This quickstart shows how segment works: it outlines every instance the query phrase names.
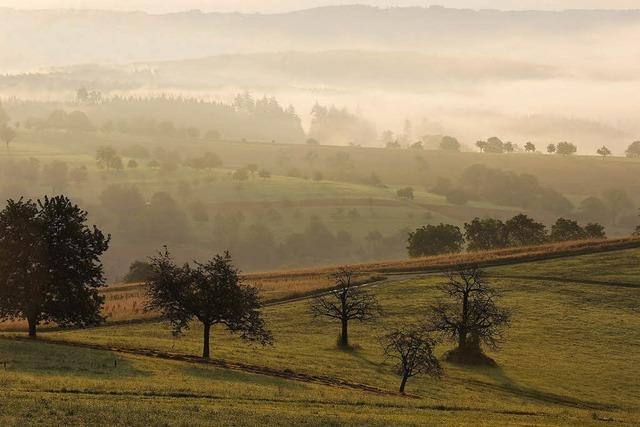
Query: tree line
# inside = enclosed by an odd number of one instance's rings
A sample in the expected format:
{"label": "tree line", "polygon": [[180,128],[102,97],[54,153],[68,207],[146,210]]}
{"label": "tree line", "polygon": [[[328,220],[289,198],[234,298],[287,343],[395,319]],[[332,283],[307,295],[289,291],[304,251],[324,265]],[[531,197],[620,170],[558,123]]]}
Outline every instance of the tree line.
{"label": "tree line", "polygon": [[575,220],[563,218],[558,218],[549,231],[544,224],[538,222],[524,214],[519,214],[505,221],[492,218],[475,218],[470,222],[464,224],[463,228],[449,224],[427,225],[419,228],[409,234],[407,250],[410,256],[415,257],[454,253],[461,253],[465,248],[469,251],[478,251],[540,245],[545,243],[592,239],[602,239],[606,238],[605,228],[599,223],[591,223],[582,226]]}

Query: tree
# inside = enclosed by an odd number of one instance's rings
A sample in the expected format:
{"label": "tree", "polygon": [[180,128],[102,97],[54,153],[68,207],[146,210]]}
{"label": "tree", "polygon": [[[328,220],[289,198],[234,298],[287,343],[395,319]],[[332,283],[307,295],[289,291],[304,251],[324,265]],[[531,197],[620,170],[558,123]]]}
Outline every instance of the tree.
{"label": "tree", "polygon": [[10,121],[10,118],[4,109],[1,103],[0,104],[0,126],[5,125]]}
{"label": "tree", "polygon": [[103,320],[100,312],[104,299],[98,291],[105,283],[100,257],[108,248],[110,238],[95,227],[89,228],[86,224],[88,214],[62,195],[37,201],[9,200],[4,210],[0,212],[0,320],[13,319],[27,319],[30,337],[35,337],[37,326],[43,322],[53,322],[62,327],[72,326],[83,327],[100,324]]}
{"label": "tree", "polygon": [[556,150],[557,154],[564,155],[571,155],[577,152],[577,148],[574,144],[564,141],[566,142],[559,142],[556,147]]}
{"label": "tree", "polygon": [[504,152],[504,143],[497,137],[492,137],[487,140],[485,147],[484,145],[484,152],[487,153],[495,153],[500,154]]}
{"label": "tree", "polygon": [[513,153],[515,150],[515,145],[511,142],[508,141],[503,144],[503,151],[506,153]]}
{"label": "tree", "polygon": [[504,223],[499,220],[490,218],[482,219],[476,217],[471,223],[464,223],[465,234],[465,238],[468,244],[468,250],[473,251],[494,249],[507,247],[508,239],[507,229]]}
{"label": "tree", "polygon": [[640,157],[640,141],[636,141],[629,145],[629,146],[626,151],[627,158],[628,157],[632,158],[636,157]]}
{"label": "tree", "polygon": [[153,275],[153,269],[150,263],[148,262],[136,260],[130,266],[128,272],[123,279],[125,283],[135,283],[144,282],[150,279]]}
{"label": "tree", "polygon": [[459,141],[455,138],[450,136],[443,136],[440,145],[440,149],[446,151],[452,151],[459,152],[461,147],[461,145]]}
{"label": "tree", "polygon": [[257,342],[264,345],[272,342],[271,333],[267,330],[260,310],[261,304],[257,288],[243,284],[238,271],[233,265],[230,254],[226,252],[203,264],[177,266],[166,249],[165,251],[152,258],[150,263],[153,271],[151,278],[146,282],[148,300],[147,309],[159,311],[173,326],[174,334],[180,334],[189,327],[193,320],[197,319],[203,326],[203,358],[210,358],[210,340],[211,328],[221,324],[233,333],[240,333],[243,339]]}
{"label": "tree", "polygon": [[597,150],[597,154],[603,157],[603,160],[608,156],[612,154],[612,152],[605,146],[603,146]]}
{"label": "tree", "polygon": [[549,144],[547,147],[547,151],[549,154],[553,154],[556,153],[557,149],[556,145],[554,144]]}
{"label": "tree", "polygon": [[500,294],[487,282],[483,271],[476,266],[460,266],[446,274],[447,281],[439,287],[442,292],[450,301],[441,301],[432,307],[431,328],[457,343],[457,347],[448,354],[448,360],[464,363],[486,363],[490,361],[482,352],[482,344],[494,349],[498,348],[503,339],[505,330],[510,324],[511,314],[509,310],[498,306],[496,302]]}
{"label": "tree", "polygon": [[507,234],[508,246],[514,247],[540,245],[547,241],[547,235],[545,225],[536,221],[524,214],[519,214],[506,221],[505,226]]}
{"label": "tree", "polygon": [[137,169],[138,167],[138,162],[134,159],[130,159],[127,163],[127,168],[132,169]]}
{"label": "tree", "polygon": [[424,226],[409,234],[408,243],[408,252],[411,257],[416,257],[452,253],[458,253],[462,251],[464,240],[462,233],[458,227],[450,224],[440,224],[436,226],[432,225]]}
{"label": "tree", "polygon": [[634,209],[634,204],[628,195],[624,190],[612,188],[605,191],[602,195],[605,203],[609,210],[610,219],[613,224],[617,224],[618,220],[624,213],[629,212]]}
{"label": "tree", "polygon": [[380,316],[381,309],[376,297],[366,290],[357,285],[355,281],[355,271],[350,267],[346,266],[340,268],[330,276],[335,285],[334,288],[325,295],[321,295],[312,299],[310,303],[310,308],[311,314],[315,317],[327,317],[341,322],[340,347],[349,347],[348,329],[349,321],[354,320],[364,322],[373,320]]}
{"label": "tree", "polygon": [[606,222],[610,221],[610,210],[600,198],[591,196],[583,200],[578,207],[577,211],[578,217],[582,220],[593,222]]}
{"label": "tree", "polygon": [[555,242],[578,240],[583,240],[586,236],[585,231],[576,221],[559,217],[553,225],[551,230],[550,239]]}
{"label": "tree", "polygon": [[585,235],[587,239],[605,239],[606,235],[605,228],[601,224],[595,223],[588,223],[584,228]]}
{"label": "tree", "polygon": [[426,374],[439,379],[443,375],[443,370],[434,352],[437,341],[425,328],[413,325],[410,325],[406,327],[394,330],[385,335],[382,340],[385,357],[396,361],[396,369],[398,373],[402,378],[399,392],[404,394],[406,384],[409,378],[422,374]]}
{"label": "tree", "polygon": [[113,147],[107,146],[102,146],[97,149],[96,158],[99,167],[103,169],[123,169],[123,165],[122,160]]}
{"label": "tree", "polygon": [[526,152],[535,152],[536,150],[536,145],[531,142],[527,142],[524,147]]}
{"label": "tree", "polygon": [[0,124],[0,140],[2,140],[5,144],[7,149],[9,149],[9,145],[17,136],[17,132],[11,127],[5,124]]}
{"label": "tree", "polygon": [[487,146],[487,142],[482,140],[480,140],[475,143],[475,144],[480,150],[480,151],[484,153]]}
{"label": "tree", "polygon": [[412,187],[405,187],[407,188],[398,189],[396,192],[397,196],[401,198],[409,200],[413,200],[414,198],[414,191]]}

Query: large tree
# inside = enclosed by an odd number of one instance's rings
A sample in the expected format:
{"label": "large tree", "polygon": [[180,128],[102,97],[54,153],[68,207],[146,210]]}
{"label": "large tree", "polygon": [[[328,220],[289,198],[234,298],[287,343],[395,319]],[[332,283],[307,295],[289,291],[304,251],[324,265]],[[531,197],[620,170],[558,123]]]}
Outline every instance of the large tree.
{"label": "large tree", "polygon": [[545,243],[547,239],[546,227],[541,223],[536,222],[536,221],[524,214],[519,214],[506,221],[505,226],[507,231],[508,241],[508,245],[514,247],[539,245]]}
{"label": "large tree", "polygon": [[429,225],[419,228],[414,232],[410,232],[408,240],[408,252],[411,257],[416,257],[452,253],[458,253],[462,251],[464,243],[464,238],[458,226],[447,224],[440,224],[438,225]]}
{"label": "large tree", "polygon": [[103,319],[100,313],[104,298],[99,294],[99,288],[104,285],[104,275],[100,257],[108,248],[109,238],[95,227],[89,228],[86,224],[88,214],[62,195],[37,201],[9,200],[4,210],[0,214],[0,320],[13,319],[27,319],[30,337],[36,337],[36,327],[43,322],[54,322],[61,327],[70,326],[84,327],[101,323]]}
{"label": "large tree", "polygon": [[425,327],[410,325],[403,328],[393,330],[387,334],[382,339],[384,353],[387,358],[395,361],[398,374],[402,377],[399,392],[404,394],[406,384],[409,378],[417,375],[424,374],[437,378],[442,376],[443,370],[434,352],[437,341]]}
{"label": "large tree", "polygon": [[167,249],[151,259],[152,274],[146,283],[148,300],[147,309],[159,311],[173,326],[175,334],[179,334],[188,329],[194,319],[203,324],[203,358],[210,358],[210,342],[211,328],[220,324],[233,333],[239,333],[243,339],[266,345],[272,342],[272,335],[266,328],[261,312],[261,303],[257,288],[242,283],[239,272],[233,265],[230,254],[217,255],[206,263],[185,264],[181,266],[176,265]]}
{"label": "large tree", "polygon": [[509,325],[511,316],[510,310],[497,305],[496,301],[499,297],[498,292],[488,283],[482,270],[474,266],[460,266],[446,274],[447,281],[439,287],[441,291],[448,299],[439,302],[433,306],[430,324],[432,329],[441,333],[457,343],[457,348],[450,352],[448,356],[450,360],[465,363],[480,363],[487,360],[482,351],[481,345],[484,344],[495,350],[503,338],[503,333]]}
{"label": "large tree", "polygon": [[341,322],[340,346],[345,347],[349,347],[348,328],[350,320],[356,320],[362,322],[374,320],[381,314],[381,309],[376,297],[371,293],[364,289],[356,283],[354,270],[348,266],[340,268],[330,276],[335,285],[327,294],[318,296],[312,299],[310,305],[311,314],[315,317],[326,317]]}
{"label": "large tree", "polygon": [[640,141],[636,141],[629,145],[629,146],[626,151],[626,155],[629,157],[640,157]]}
{"label": "large tree", "polygon": [[585,230],[574,220],[562,218],[558,218],[556,222],[552,226],[550,235],[550,239],[555,242],[579,240],[585,239],[587,236]]}
{"label": "large tree", "polygon": [[500,219],[486,218],[487,219],[474,218],[473,222],[464,224],[465,234],[468,250],[473,251],[496,249],[508,247],[508,238],[507,229],[504,223]]}

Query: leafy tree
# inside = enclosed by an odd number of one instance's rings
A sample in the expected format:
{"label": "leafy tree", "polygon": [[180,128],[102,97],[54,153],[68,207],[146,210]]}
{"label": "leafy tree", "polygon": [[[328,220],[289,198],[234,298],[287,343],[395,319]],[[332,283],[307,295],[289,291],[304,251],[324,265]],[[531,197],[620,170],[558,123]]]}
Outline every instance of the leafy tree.
{"label": "leafy tree", "polygon": [[480,150],[480,151],[484,153],[487,146],[487,142],[482,140],[480,140],[475,143],[475,144]]}
{"label": "leafy tree", "polygon": [[446,151],[452,151],[459,152],[461,147],[461,145],[459,141],[455,138],[450,136],[443,136],[440,145],[440,149]]}
{"label": "leafy tree", "polygon": [[630,158],[636,157],[640,157],[640,141],[636,141],[629,145],[629,146],[626,151],[626,153],[627,157],[632,157]]}
{"label": "leafy tree", "polygon": [[86,224],[88,214],[62,195],[37,201],[9,200],[5,208],[0,214],[0,320],[13,319],[27,319],[30,337],[35,337],[37,326],[43,322],[54,322],[61,327],[72,326],[83,327],[99,324],[103,319],[100,314],[104,299],[99,292],[105,281],[100,257],[108,248],[109,238],[95,227],[89,228]]}
{"label": "leafy tree", "polygon": [[393,330],[387,334],[382,339],[384,353],[387,358],[395,361],[398,374],[402,377],[399,392],[404,394],[406,384],[409,378],[423,374],[429,375],[436,378],[440,378],[443,373],[443,369],[434,353],[434,351],[437,341],[425,328],[414,325],[410,325],[402,328]]}
{"label": "leafy tree", "polygon": [[553,154],[557,152],[557,148],[555,144],[549,144],[547,147],[547,151],[549,154]]}
{"label": "leafy tree", "polygon": [[603,160],[608,156],[612,154],[612,152],[605,146],[603,146],[597,150],[597,154],[603,157]]}
{"label": "leafy tree", "polygon": [[611,221],[610,210],[600,198],[591,196],[583,200],[578,207],[577,212],[580,219],[592,222],[602,222]]}
{"label": "leafy tree", "polygon": [[5,144],[7,149],[9,149],[9,144],[17,137],[17,133],[16,130],[9,126],[5,124],[0,124],[0,140],[2,140]]}
{"label": "leafy tree", "polygon": [[628,195],[624,190],[612,188],[602,193],[603,199],[609,210],[611,222],[616,225],[619,218],[625,213],[632,211],[634,208],[634,204]]}
{"label": "leafy tree", "polygon": [[136,260],[130,266],[128,272],[123,279],[125,283],[137,283],[144,282],[150,279],[153,275],[153,269],[150,263],[148,262]]}
{"label": "leafy tree", "polygon": [[583,240],[586,236],[585,230],[575,221],[573,220],[563,218],[559,218],[553,225],[551,230],[550,239],[555,242],[569,241],[576,240]]}
{"label": "leafy tree", "polygon": [[241,168],[243,169],[238,169],[233,172],[232,177],[235,180],[240,181],[244,181],[248,180],[249,176],[249,173],[247,169]]}
{"label": "leafy tree", "polygon": [[605,239],[606,235],[605,228],[601,224],[595,223],[589,223],[584,227],[585,237],[588,239]]}
{"label": "leafy tree", "polygon": [[514,247],[539,245],[545,243],[547,239],[546,227],[542,224],[523,214],[519,214],[510,219],[505,223],[508,239],[508,246]]}
{"label": "leafy tree", "polygon": [[471,223],[464,223],[465,236],[468,246],[468,250],[473,251],[486,250],[507,247],[508,241],[508,234],[506,225],[500,220],[490,218],[482,219],[476,217]]}
{"label": "leafy tree", "polygon": [[396,192],[397,196],[404,199],[413,200],[414,198],[414,191],[412,187],[405,187],[407,188],[398,189]]}
{"label": "leafy tree", "polygon": [[334,288],[325,295],[321,295],[312,299],[310,303],[310,308],[311,314],[315,317],[327,317],[341,322],[340,346],[345,347],[349,347],[348,329],[349,321],[356,320],[363,322],[374,320],[381,314],[381,308],[376,298],[373,294],[362,288],[355,282],[355,271],[349,266],[339,268],[336,272],[331,275],[331,279],[335,284]]}
{"label": "leafy tree", "polygon": [[503,145],[503,151],[506,153],[513,153],[515,150],[515,145],[511,142],[505,142]]}
{"label": "leafy tree", "polygon": [[504,143],[497,137],[492,137],[488,139],[484,149],[485,154],[486,153],[495,153],[500,154],[504,152]]}
{"label": "leafy tree", "polygon": [[102,146],[97,149],[96,158],[99,167],[103,169],[123,169],[122,159],[117,154],[114,148],[109,146]]}
{"label": "leafy tree", "polygon": [[446,198],[447,202],[454,205],[459,206],[467,204],[469,200],[469,196],[465,190],[461,189],[452,189],[446,193]]}
{"label": "leafy tree", "polygon": [[577,152],[577,148],[574,144],[564,141],[566,142],[561,142],[557,144],[556,149],[557,154],[564,155],[571,155]]}
{"label": "leafy tree", "polygon": [[524,147],[526,152],[535,152],[536,150],[536,145],[531,142],[527,142]]}
{"label": "leafy tree", "polygon": [[148,299],[147,310],[158,310],[172,325],[176,335],[189,328],[194,319],[203,324],[203,358],[210,358],[210,340],[211,328],[221,324],[233,333],[240,333],[243,339],[257,342],[265,345],[272,342],[272,335],[266,328],[261,312],[261,302],[256,288],[242,283],[238,270],[233,266],[230,254],[218,255],[206,263],[200,264],[177,266],[167,250],[150,259],[153,275],[146,283]]}
{"label": "leafy tree", "polygon": [[440,224],[438,225],[430,225],[424,226],[409,234],[408,243],[408,252],[411,257],[416,257],[452,253],[458,253],[462,251],[464,240],[462,233],[458,227],[448,224]]}
{"label": "leafy tree", "polygon": [[460,266],[446,274],[447,281],[439,287],[441,291],[449,300],[441,301],[432,307],[432,313],[430,321],[432,330],[440,332],[457,344],[457,348],[448,354],[449,360],[464,363],[485,363],[489,360],[483,354],[481,344],[486,345],[496,350],[503,339],[503,335],[510,322],[511,315],[510,310],[498,306],[496,302],[500,294],[486,281],[484,272],[475,266]]}

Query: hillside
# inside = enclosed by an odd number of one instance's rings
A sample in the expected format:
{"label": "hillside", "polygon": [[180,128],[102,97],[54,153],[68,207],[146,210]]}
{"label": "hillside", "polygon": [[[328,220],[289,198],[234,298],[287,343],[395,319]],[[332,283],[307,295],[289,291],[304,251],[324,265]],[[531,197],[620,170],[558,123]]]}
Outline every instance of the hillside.
{"label": "hillside", "polygon": [[[13,391],[3,402],[2,421],[19,425],[27,415],[38,422],[77,424],[100,420],[138,425],[149,421],[179,425],[169,420],[189,416],[195,425],[215,419],[224,424],[258,425],[276,413],[281,424],[324,425],[331,423],[343,425],[423,425],[428,422],[446,425],[600,425],[605,421],[631,426],[640,422],[638,375],[638,304],[640,252],[636,249],[619,252],[587,255],[489,269],[491,280],[503,294],[503,302],[514,309],[512,327],[499,352],[491,352],[500,368],[462,367],[445,363],[445,377],[440,381],[422,377],[413,378],[409,384],[410,398],[392,395],[398,381],[389,363],[384,360],[376,337],[390,325],[420,319],[438,294],[439,276],[404,277],[372,287],[385,309],[385,318],[373,325],[354,325],[352,335],[357,347],[349,352],[335,349],[335,325],[311,319],[305,301],[266,308],[266,317],[276,339],[274,347],[248,347],[220,330],[214,332],[213,362],[206,364],[189,355],[198,354],[201,330],[196,327],[180,339],[173,338],[166,324],[157,322],[41,334],[43,342],[14,341],[15,334],[0,338],[0,359],[7,361],[7,368],[0,371],[0,380]],[[40,362],[46,351],[46,368]],[[47,404],[35,406],[36,399]]]}

